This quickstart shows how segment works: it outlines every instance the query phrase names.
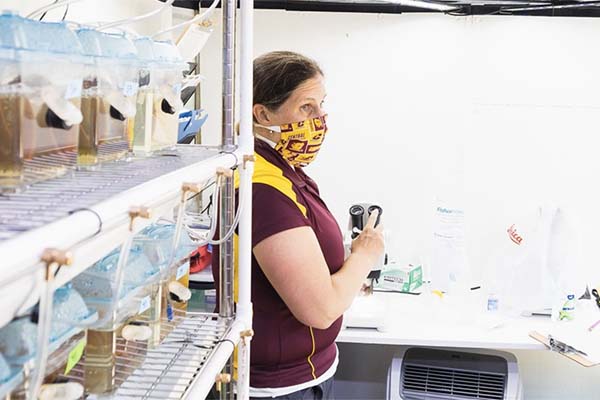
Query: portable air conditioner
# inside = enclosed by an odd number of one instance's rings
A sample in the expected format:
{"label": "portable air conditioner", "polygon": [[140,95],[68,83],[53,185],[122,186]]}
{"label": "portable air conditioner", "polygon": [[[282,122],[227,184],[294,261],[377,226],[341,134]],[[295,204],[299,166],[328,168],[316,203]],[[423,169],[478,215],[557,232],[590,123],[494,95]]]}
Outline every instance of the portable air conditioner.
{"label": "portable air conditioner", "polygon": [[513,354],[490,350],[475,350],[467,352],[456,351],[449,349],[415,348],[408,348],[394,357],[388,371],[387,394],[386,399],[391,400],[459,400],[479,399],[508,400],[522,400],[523,396],[517,361]]}

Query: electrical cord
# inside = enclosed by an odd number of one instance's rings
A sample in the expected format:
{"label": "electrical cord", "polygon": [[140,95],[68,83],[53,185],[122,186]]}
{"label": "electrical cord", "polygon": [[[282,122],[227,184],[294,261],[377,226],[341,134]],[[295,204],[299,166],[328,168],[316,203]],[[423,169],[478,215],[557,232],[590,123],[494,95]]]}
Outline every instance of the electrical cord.
{"label": "electrical cord", "polygon": [[76,2],[83,1],[81,0],[58,0],[50,4],[39,8],[27,15],[26,18],[34,19],[38,16],[43,14],[56,8],[62,7],[63,6],[67,6]]}
{"label": "electrical cord", "polygon": [[[42,21],[45,17],[46,16],[48,11],[46,11],[40,16],[39,21]],[[57,3],[60,0],[55,0],[53,4]]]}
{"label": "electrical cord", "polygon": [[[67,3],[65,10],[65,11],[61,19],[61,22],[64,22],[69,11],[69,7],[70,7]],[[42,21],[45,17],[46,16],[48,11],[45,11],[39,19],[39,21]],[[54,0],[56,1],[54,3],[58,2],[58,0]]]}
{"label": "electrical cord", "polygon": [[98,213],[92,209],[84,207],[80,207],[82,208],[77,208],[69,211],[68,214],[71,215],[77,212],[81,212],[86,211],[92,213],[98,220],[98,228],[96,232],[90,236],[90,238],[94,237],[101,233],[103,227],[103,223],[102,219]]}

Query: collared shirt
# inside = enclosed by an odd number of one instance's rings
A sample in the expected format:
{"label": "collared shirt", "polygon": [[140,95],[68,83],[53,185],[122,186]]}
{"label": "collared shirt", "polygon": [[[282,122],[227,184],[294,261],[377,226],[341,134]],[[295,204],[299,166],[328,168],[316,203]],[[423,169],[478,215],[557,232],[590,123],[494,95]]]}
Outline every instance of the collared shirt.
{"label": "collared shirt", "polygon": [[[337,362],[337,351],[335,340],[341,327],[342,317],[338,318],[328,329],[321,330],[307,326],[296,319],[264,274],[256,259],[252,255],[252,283],[253,327],[255,334],[252,341],[251,356],[250,387],[259,389],[296,387],[334,373]],[[316,183],[299,168],[294,169],[268,144],[260,140],[255,140],[255,171],[253,177],[253,206],[252,247],[271,236],[290,229],[306,226],[314,230],[331,275],[337,272],[344,263],[343,237],[337,222],[321,198]],[[218,257],[213,257],[213,274],[218,288]]]}

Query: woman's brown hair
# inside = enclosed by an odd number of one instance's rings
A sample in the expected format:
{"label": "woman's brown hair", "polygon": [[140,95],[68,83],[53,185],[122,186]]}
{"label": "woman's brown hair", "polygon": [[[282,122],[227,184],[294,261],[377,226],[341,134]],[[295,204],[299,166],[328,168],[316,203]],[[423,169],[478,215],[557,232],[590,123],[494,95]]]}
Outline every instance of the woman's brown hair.
{"label": "woman's brown hair", "polygon": [[300,54],[288,51],[274,51],[263,55],[255,59],[253,65],[253,104],[261,104],[273,111],[277,110],[290,96],[295,89],[307,80],[319,75],[323,76],[323,73],[318,64],[313,60]]}

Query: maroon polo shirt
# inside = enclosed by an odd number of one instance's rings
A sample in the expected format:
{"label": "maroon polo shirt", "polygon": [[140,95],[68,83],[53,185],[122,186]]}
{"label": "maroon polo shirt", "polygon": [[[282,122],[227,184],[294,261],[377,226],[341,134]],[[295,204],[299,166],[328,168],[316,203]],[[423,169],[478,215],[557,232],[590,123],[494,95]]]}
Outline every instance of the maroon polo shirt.
{"label": "maroon polo shirt", "polygon": [[[338,318],[328,329],[322,330],[309,327],[298,321],[270,283],[253,254],[251,269],[254,337],[252,341],[251,354],[250,386],[257,388],[275,388],[296,385],[318,378],[332,366],[336,356],[335,340],[341,327],[342,317]],[[317,238],[331,274],[337,272],[344,263],[343,237],[338,224],[320,196],[316,183],[299,168],[294,170],[275,150],[261,140],[255,140],[255,153],[256,159],[253,183],[252,247],[278,232],[305,226],[312,228]],[[213,272],[217,289],[219,277],[218,247],[214,247]]]}

